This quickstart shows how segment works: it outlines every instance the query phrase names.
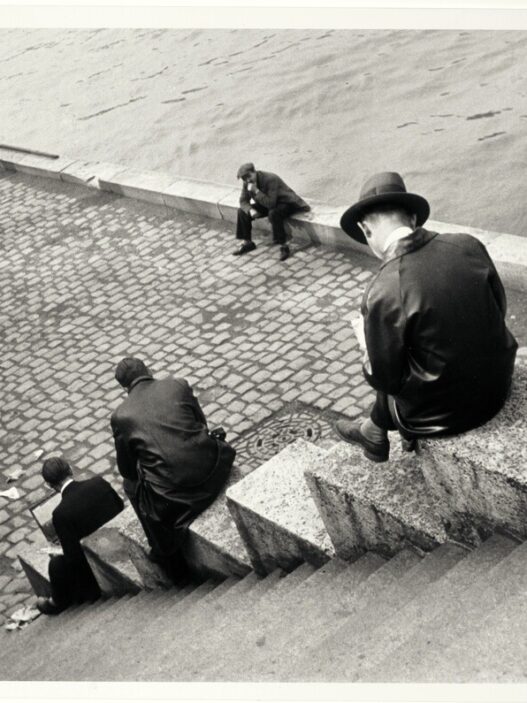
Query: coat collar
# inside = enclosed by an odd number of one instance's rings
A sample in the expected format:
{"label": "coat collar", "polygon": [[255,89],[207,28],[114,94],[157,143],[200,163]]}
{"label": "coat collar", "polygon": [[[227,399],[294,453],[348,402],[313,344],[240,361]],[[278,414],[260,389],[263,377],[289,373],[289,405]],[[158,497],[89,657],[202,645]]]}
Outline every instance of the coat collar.
{"label": "coat collar", "polygon": [[384,253],[382,261],[381,268],[385,266],[388,262],[410,253],[419,249],[427,244],[439,234],[437,233],[428,231],[423,228],[417,228],[412,233],[405,237],[397,240],[390,245]]}
{"label": "coat collar", "polygon": [[61,495],[64,495],[65,490],[67,490],[71,485],[75,483],[74,479],[72,478],[68,479],[67,479],[61,487],[60,491]]}
{"label": "coat collar", "polygon": [[151,376],[145,376],[147,375],[143,376],[140,376],[133,380],[132,382],[128,388],[128,392],[129,394],[132,390],[134,388],[140,383],[144,381],[152,381],[155,379]]}

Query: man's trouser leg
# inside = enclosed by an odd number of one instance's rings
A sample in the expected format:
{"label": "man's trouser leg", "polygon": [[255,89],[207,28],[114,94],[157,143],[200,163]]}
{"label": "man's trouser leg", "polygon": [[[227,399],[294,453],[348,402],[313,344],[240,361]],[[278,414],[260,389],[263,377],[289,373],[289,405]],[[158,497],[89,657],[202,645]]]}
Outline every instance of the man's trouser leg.
{"label": "man's trouser leg", "polygon": [[73,561],[62,555],[56,555],[50,558],[48,568],[52,598],[56,605],[63,609],[74,603],[98,600],[101,594],[99,586],[86,558],[81,556]]}
{"label": "man's trouser leg", "polygon": [[51,588],[51,593],[54,603],[61,608],[66,608],[73,602],[72,591],[72,580],[64,557],[57,555],[50,558],[48,569]]}
{"label": "man's trouser leg", "polygon": [[149,521],[157,542],[156,556],[159,556],[159,562],[170,577],[174,580],[187,575],[188,569],[183,552],[184,543],[187,538],[189,525],[214,502],[223,489],[230,474],[236,451],[226,445],[223,450],[213,480],[200,492],[195,490],[180,494],[179,498],[169,499],[159,496],[156,500],[156,508],[162,520],[158,521]]}
{"label": "man's trouser leg", "polygon": [[[238,208],[237,219],[236,238],[246,241],[252,241],[252,218],[250,214],[241,208]],[[251,207],[259,212],[263,216],[267,215],[268,212],[266,208],[265,208],[256,204],[251,206]]]}
{"label": "man's trouser leg", "polygon": [[389,397],[387,394],[377,391],[376,398],[370,412],[370,419],[379,428],[386,431],[392,431],[397,429],[390,410],[389,401]]}
{"label": "man's trouser leg", "polygon": [[268,211],[268,217],[272,226],[273,238],[273,242],[277,244],[284,245],[286,244],[286,234],[284,226],[284,221],[291,215],[299,211],[299,208],[293,205],[285,204],[280,204]]}
{"label": "man's trouser leg", "polygon": [[50,558],[48,568],[51,591],[51,595],[55,603],[58,607],[64,609],[73,603],[73,581],[64,556],[60,555],[55,555]]}
{"label": "man's trouser leg", "polygon": [[150,547],[153,555],[157,557],[162,554],[163,536],[159,536],[159,524],[142,514],[136,496],[136,483],[126,480],[123,483],[123,488],[135,512],[137,517],[140,522]]}
{"label": "man's trouser leg", "polygon": [[396,415],[394,399],[388,395],[379,391],[377,391],[376,399],[372,407],[369,419],[379,428],[385,432],[397,430],[403,439],[408,442],[415,442],[416,435],[401,427],[397,420]]}

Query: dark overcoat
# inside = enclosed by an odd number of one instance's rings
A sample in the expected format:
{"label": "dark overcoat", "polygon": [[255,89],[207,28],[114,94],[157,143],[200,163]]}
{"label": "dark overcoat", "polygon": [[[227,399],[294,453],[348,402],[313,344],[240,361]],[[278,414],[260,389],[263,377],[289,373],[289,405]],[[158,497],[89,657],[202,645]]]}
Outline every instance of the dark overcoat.
{"label": "dark overcoat", "polygon": [[259,205],[269,210],[273,209],[278,205],[286,204],[293,206],[299,210],[309,210],[310,206],[299,196],[277,175],[270,172],[256,171],[256,183],[258,190],[256,193],[249,191],[245,182],[243,184],[240,199],[240,206],[245,212],[249,212],[251,197]]}
{"label": "dark overcoat", "polygon": [[512,376],[517,344],[506,325],[506,295],[497,271],[485,247],[474,237],[464,234],[439,234],[419,228],[410,235],[394,243],[385,254],[379,271],[365,292],[362,308],[369,361],[364,367],[365,377],[372,387],[393,397],[401,425],[411,432],[427,434],[446,434],[462,432],[485,423],[501,409],[507,396]]}
{"label": "dark overcoat", "polygon": [[60,581],[61,601],[85,600],[98,597],[99,589],[80,544],[81,540],[94,532],[121,512],[124,506],[122,499],[104,478],[97,476],[86,480],[72,482],[64,487],[61,501],[52,514],[53,525],[63,550],[63,556],[53,557],[53,568],[50,568],[50,575]]}
{"label": "dark overcoat", "polygon": [[150,377],[142,377],[133,382],[128,396],[112,415],[111,424],[115,443],[118,469],[123,477],[131,482],[136,481],[138,463],[146,481],[155,493],[169,500],[180,500],[182,496],[203,500],[207,494],[216,494],[225,480],[224,466],[219,455],[220,450],[217,441],[209,434],[206,420],[199,404],[186,380],[182,378],[154,379]]}

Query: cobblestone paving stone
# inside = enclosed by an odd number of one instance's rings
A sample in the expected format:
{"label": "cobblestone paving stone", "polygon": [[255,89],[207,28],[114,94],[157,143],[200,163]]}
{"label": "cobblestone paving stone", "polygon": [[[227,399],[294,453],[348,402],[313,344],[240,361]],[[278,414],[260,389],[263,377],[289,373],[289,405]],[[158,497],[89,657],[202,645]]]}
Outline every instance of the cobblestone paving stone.
{"label": "cobblestone paving stone", "polygon": [[[223,425],[234,440],[290,403],[301,402],[321,411],[341,413],[353,417],[364,412],[373,397],[361,374],[361,355],[350,325],[350,315],[358,308],[362,292],[377,263],[370,259],[294,243],[292,259],[280,264],[277,250],[257,233],[258,250],[242,258],[233,257],[233,225],[198,218],[89,189],[38,178],[0,173],[0,235],[3,255],[0,264],[0,322],[2,330],[1,448],[0,491],[15,484],[22,498],[12,501],[0,498],[0,621],[19,605],[32,600],[16,558],[18,551],[36,537],[27,506],[45,494],[39,472],[44,455],[62,452],[78,470],[105,475],[120,489],[108,417],[124,395],[113,379],[114,365],[125,355],[142,356],[156,375],[184,375],[193,387],[211,425]],[[513,315],[513,326],[525,333],[525,312],[518,302],[521,314]],[[24,472],[15,483],[7,484],[7,474],[18,468]]]}
{"label": "cobblestone paving stone", "polygon": [[[89,189],[16,174],[0,175],[2,261],[0,265],[3,388],[2,399],[0,490],[16,485],[22,497],[12,502],[0,498],[0,619],[28,600],[28,587],[15,558],[20,548],[36,537],[27,506],[45,494],[39,472],[44,455],[62,452],[78,470],[106,475],[119,488],[108,416],[124,395],[113,379],[113,368],[122,355],[141,355],[157,375],[180,374],[190,381],[211,425],[223,425],[232,440],[292,401],[355,416],[369,404],[372,397],[360,374],[360,354],[349,323],[374,264],[368,260],[298,244],[291,259],[282,264],[265,236],[256,234],[257,251],[243,258],[232,257],[234,231],[230,224],[193,217]],[[7,474],[20,467],[24,474],[14,483],[7,485]]]}

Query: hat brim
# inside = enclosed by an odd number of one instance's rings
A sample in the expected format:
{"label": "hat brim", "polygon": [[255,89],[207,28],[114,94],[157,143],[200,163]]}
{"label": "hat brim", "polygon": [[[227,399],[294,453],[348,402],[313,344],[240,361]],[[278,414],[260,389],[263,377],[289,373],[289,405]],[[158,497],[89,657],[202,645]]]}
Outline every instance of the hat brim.
{"label": "hat brim", "polygon": [[360,243],[367,244],[366,237],[358,225],[365,211],[375,205],[390,204],[403,207],[416,215],[416,226],[422,226],[428,218],[430,213],[430,207],[428,201],[420,195],[404,192],[399,193],[386,193],[373,196],[364,199],[356,203],[347,209],[342,216],[340,221],[340,225],[344,232]]}

